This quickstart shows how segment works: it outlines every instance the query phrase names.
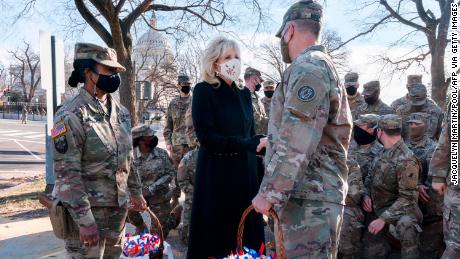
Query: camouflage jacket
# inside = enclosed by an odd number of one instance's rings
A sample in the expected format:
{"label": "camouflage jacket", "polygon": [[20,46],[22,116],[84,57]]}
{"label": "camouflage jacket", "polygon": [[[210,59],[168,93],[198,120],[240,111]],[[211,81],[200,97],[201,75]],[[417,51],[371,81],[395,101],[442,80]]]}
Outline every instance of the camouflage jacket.
{"label": "camouflage jacket", "polygon": [[347,149],[349,145],[352,123],[350,110],[348,106],[345,89],[341,84],[337,73],[331,60],[323,46],[313,46],[304,50],[285,71],[280,86],[276,88],[272,101],[271,114],[268,130],[268,146],[265,158],[266,171],[259,192],[266,199],[273,204],[283,207],[290,197],[344,204],[347,191],[347,177],[348,169],[346,163]]}
{"label": "camouflage jacket", "polygon": [[365,188],[363,183],[363,179],[359,164],[355,161],[351,159],[348,159],[347,163],[349,171],[347,181],[348,185],[347,200],[346,205],[349,206],[359,207],[361,203],[361,199],[366,193]]}
{"label": "camouflage jacket", "polygon": [[364,102],[364,103],[356,108],[356,112],[353,114],[353,118],[355,119],[359,118],[359,115],[366,114],[375,114],[380,115],[391,114],[395,112],[391,107],[384,103],[379,99],[376,104],[370,105],[368,104]]}
{"label": "camouflage jacket", "polygon": [[166,151],[160,148],[156,147],[149,153],[150,154],[137,156],[134,161],[134,168],[141,180],[142,188],[150,194],[146,196],[151,201],[160,203],[164,201],[164,198],[169,191],[169,184],[175,174],[175,170],[173,167],[171,159]]}
{"label": "camouflage jacket", "polygon": [[255,130],[256,134],[267,135],[267,125],[268,127],[267,121],[268,119],[266,115],[262,104],[255,93],[252,93],[251,96],[254,116]]}
{"label": "camouflage jacket", "polygon": [[198,139],[197,139],[193,124],[192,113],[192,100],[191,100],[185,114],[185,125],[186,129],[185,130],[186,140],[187,142],[189,147],[194,148],[198,146]]}
{"label": "camouflage jacket", "polygon": [[373,162],[376,157],[380,156],[384,149],[382,145],[378,141],[374,141],[374,142],[370,144],[365,146],[361,146],[357,145],[352,149],[350,148],[349,152],[349,156],[359,164],[361,173],[363,177],[364,185],[367,188],[365,189],[367,193],[367,191],[370,183],[364,182],[371,171],[371,167]]}
{"label": "camouflage jacket", "polygon": [[[269,99],[265,96],[261,99],[262,105],[263,103],[265,113],[267,117],[268,118],[270,117],[270,113],[271,99]],[[268,126],[268,119],[267,120],[267,128]]]}
{"label": "camouflage jacket", "polygon": [[418,198],[417,183],[420,170],[420,164],[415,156],[401,139],[400,141],[391,148],[383,152],[380,157],[374,160],[372,168],[373,173],[368,175],[370,186],[370,194],[374,210],[377,215],[388,223],[393,223],[401,217],[405,215],[411,215],[416,217],[418,210],[417,204]]}
{"label": "camouflage jacket", "polygon": [[55,123],[52,133],[54,145],[54,152],[53,156],[56,181],[54,190],[55,194],[68,208],[73,219],[81,226],[89,226],[95,222],[90,207],[122,207],[127,206],[128,196],[128,191],[135,196],[141,195],[141,188],[138,175],[132,171],[132,144],[130,116],[127,110],[108,96],[111,105],[109,115],[102,112],[101,105],[83,87],[75,97],[65,102],[57,112],[55,118]]}
{"label": "camouflage jacket", "polygon": [[435,140],[438,139],[441,132],[442,121],[444,116],[443,111],[435,104],[431,104],[427,102],[421,109],[414,110],[410,104],[410,102],[400,107],[396,112],[402,119],[402,136],[406,141],[409,137],[409,127],[408,118],[411,113],[416,112],[422,112],[428,114],[428,123],[426,132],[427,136]]}
{"label": "camouflage jacket", "polygon": [[409,148],[413,152],[420,162],[422,167],[422,173],[419,177],[419,183],[427,186],[431,186],[431,179],[428,178],[428,168],[431,158],[436,147],[436,142],[426,136],[419,141],[414,141],[408,140],[406,143]]}
{"label": "camouflage jacket", "polygon": [[451,174],[451,141],[450,136],[451,126],[450,109],[443,124],[442,131],[440,138],[433,155],[429,167],[429,175],[432,176],[432,181],[438,183],[447,183],[447,190],[444,196],[444,203],[446,207],[450,209],[455,210],[457,215],[460,215],[460,185],[458,182],[458,178],[453,178]]}
{"label": "camouflage jacket", "polygon": [[[406,94],[406,95],[397,99],[390,104],[392,105],[390,105],[393,110],[396,111],[401,107],[409,103],[410,103],[410,101],[408,97],[408,94]],[[436,104],[431,98],[427,98],[427,102],[431,105],[436,105]]]}
{"label": "camouflage jacket", "polygon": [[193,189],[195,176],[196,165],[198,157],[198,153],[199,149],[194,149],[185,154],[185,155],[182,159],[178,167],[178,172],[177,177],[178,183],[181,189],[186,195],[190,195],[193,193]]}
{"label": "camouflage jacket", "polygon": [[351,96],[347,96],[350,109],[353,117],[355,117],[355,113],[357,112],[357,108],[365,103],[363,96],[362,97],[361,93],[357,92],[355,96],[349,97]]}
{"label": "camouflage jacket", "polygon": [[166,145],[187,145],[187,140],[185,134],[186,129],[185,122],[185,114],[188,107],[190,103],[191,97],[175,97],[170,103],[168,107],[166,118],[166,124],[163,133]]}

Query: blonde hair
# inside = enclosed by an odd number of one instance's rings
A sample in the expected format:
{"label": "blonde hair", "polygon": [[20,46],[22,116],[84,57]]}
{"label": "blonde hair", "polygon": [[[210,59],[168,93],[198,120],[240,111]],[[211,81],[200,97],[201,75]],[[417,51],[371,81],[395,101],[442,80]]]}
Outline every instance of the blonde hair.
{"label": "blonde hair", "polygon": [[240,49],[238,43],[235,41],[227,38],[223,36],[218,36],[211,41],[203,52],[203,56],[201,60],[201,79],[206,82],[210,84],[217,84],[218,88],[220,85],[220,81],[216,76],[216,72],[214,68],[215,62],[228,50],[233,48],[236,52],[238,57],[240,57]]}

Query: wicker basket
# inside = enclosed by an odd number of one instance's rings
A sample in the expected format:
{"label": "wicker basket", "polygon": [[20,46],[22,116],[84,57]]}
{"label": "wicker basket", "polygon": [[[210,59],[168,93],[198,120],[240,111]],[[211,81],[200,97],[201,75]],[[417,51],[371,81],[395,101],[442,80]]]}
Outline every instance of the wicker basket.
{"label": "wicker basket", "polygon": [[[276,212],[272,209],[270,209],[269,213],[270,215],[274,220],[276,230],[278,250],[277,258],[283,259],[287,259],[284,255],[284,241],[283,234],[281,226],[279,222],[279,218]],[[237,238],[237,246],[238,252],[243,250],[243,241],[244,225],[246,218],[251,211],[255,208],[251,205],[244,211],[242,216],[238,227]]]}
{"label": "wicker basket", "polygon": [[158,234],[160,238],[160,245],[158,249],[158,252],[154,254],[149,254],[149,258],[152,259],[161,259],[163,258],[164,246],[164,236],[161,223],[160,222],[158,218],[150,209],[151,208],[147,208],[146,211],[148,212],[151,219],[152,223],[150,227],[150,232],[152,235],[155,225],[158,229]]}

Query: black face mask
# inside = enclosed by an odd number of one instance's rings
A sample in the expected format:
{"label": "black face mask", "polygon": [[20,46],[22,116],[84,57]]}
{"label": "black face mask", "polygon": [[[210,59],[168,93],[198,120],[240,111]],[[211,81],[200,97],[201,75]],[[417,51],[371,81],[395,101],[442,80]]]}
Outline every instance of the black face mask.
{"label": "black face mask", "polygon": [[353,134],[354,139],[358,145],[366,145],[370,144],[376,140],[376,136],[373,135],[375,134],[370,134],[366,131],[355,125],[353,129]]}
{"label": "black face mask", "polygon": [[107,93],[112,93],[116,91],[119,88],[121,81],[120,75],[117,73],[114,74],[109,76],[110,75],[103,75],[98,73],[94,71],[94,73],[98,74],[99,76],[98,80],[96,84],[97,88],[98,88]]}
{"label": "black face mask", "polygon": [[184,94],[188,94],[189,93],[191,89],[190,85],[183,85],[185,86],[181,86],[181,92],[186,93]]}
{"label": "black face mask", "polygon": [[158,138],[157,136],[153,136],[152,140],[151,141],[150,146],[152,149],[155,148],[158,144]]}
{"label": "black face mask", "polygon": [[365,96],[364,98],[365,102],[369,105],[373,105],[374,104],[378,101],[378,97],[374,96]]}
{"label": "black face mask", "polygon": [[262,87],[261,84],[257,84],[255,87],[255,91],[259,91],[261,88]]}
{"label": "black face mask", "polygon": [[269,91],[264,91],[264,95],[268,98],[272,98],[272,97],[274,93],[274,91],[272,90],[267,90]]}
{"label": "black face mask", "polygon": [[346,91],[349,96],[352,96],[356,94],[357,92],[357,88],[353,86],[350,86],[346,88]]}

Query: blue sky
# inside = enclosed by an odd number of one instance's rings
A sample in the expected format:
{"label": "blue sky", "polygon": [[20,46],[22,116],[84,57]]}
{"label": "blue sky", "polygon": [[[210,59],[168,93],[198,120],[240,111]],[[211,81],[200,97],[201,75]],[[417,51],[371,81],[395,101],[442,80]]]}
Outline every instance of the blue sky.
{"label": "blue sky", "polygon": [[[382,74],[380,65],[371,63],[376,54],[385,52],[391,55],[401,55],[408,50],[406,46],[388,49],[388,44],[398,39],[405,33],[409,32],[408,26],[392,25],[370,36],[353,41],[347,47],[350,51],[349,65],[350,69],[361,73],[361,84],[371,80],[380,79],[383,85],[382,98],[387,103],[405,93],[405,75],[391,79],[386,75]],[[7,64],[10,57],[6,51],[12,50],[24,40],[32,42],[33,46],[38,49],[39,30],[45,30],[62,38],[66,35],[63,21],[68,21],[68,17],[65,17],[60,4],[52,5],[57,1],[45,0],[38,0],[33,12],[27,17],[21,20],[13,26],[5,25],[0,28],[3,32],[0,38],[0,63]],[[230,1],[229,8],[233,13],[240,12],[243,17],[233,24],[229,24],[221,29],[233,31],[246,41],[250,40],[256,45],[267,41],[280,42],[273,36],[281,24],[282,17],[290,4],[297,1],[293,0],[282,1],[278,0],[261,0],[261,6],[269,17],[259,33],[254,34],[256,25],[253,15],[242,7],[237,5],[235,1]],[[325,12],[324,17],[325,27],[337,31],[344,41],[360,31],[365,23],[375,19],[374,14],[380,12],[382,8],[369,8],[359,11],[353,9],[360,6],[365,1],[355,0],[327,0],[324,8]],[[83,34],[72,38],[66,38],[65,43],[69,51],[73,51],[73,45],[78,40],[103,44],[97,35],[88,27]],[[0,12],[7,14],[0,18],[0,22],[11,21],[11,14],[17,12],[19,6],[12,0],[10,4],[0,4]],[[257,67],[258,63],[251,54],[249,50],[243,48],[243,60],[246,56],[247,64]],[[159,13],[158,18],[159,28],[166,19],[171,20],[169,14]],[[424,82],[429,83],[429,75],[419,70],[412,70],[411,72],[424,74]],[[423,35],[419,34],[413,39],[417,41],[426,41]],[[437,11],[436,6],[431,6],[428,3],[427,7]],[[210,37],[219,34],[216,32],[209,32]],[[370,19],[364,19],[370,15]]]}

